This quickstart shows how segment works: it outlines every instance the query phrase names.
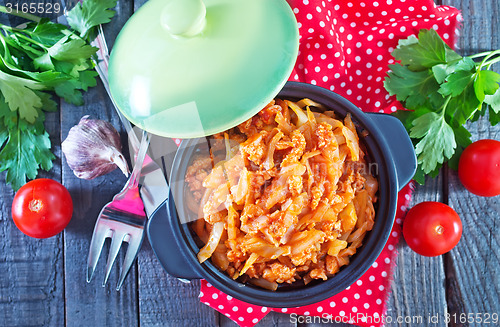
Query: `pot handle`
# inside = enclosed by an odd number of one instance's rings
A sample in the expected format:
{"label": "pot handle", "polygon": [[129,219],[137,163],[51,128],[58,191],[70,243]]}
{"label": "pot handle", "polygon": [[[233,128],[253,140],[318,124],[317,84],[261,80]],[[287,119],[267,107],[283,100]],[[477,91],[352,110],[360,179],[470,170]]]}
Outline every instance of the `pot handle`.
{"label": "pot handle", "polygon": [[398,190],[401,190],[413,177],[417,168],[417,159],[415,154],[413,145],[405,128],[401,122],[395,117],[387,114],[377,113],[367,113],[371,120],[376,124],[387,143],[395,164],[398,183]]}
{"label": "pot handle", "polygon": [[173,229],[170,222],[172,218],[169,212],[168,205],[169,197],[156,209],[148,221],[147,230],[148,237],[153,251],[163,267],[170,275],[179,279],[184,282],[186,282],[192,279],[200,279],[199,275],[192,267],[184,256],[173,234]]}

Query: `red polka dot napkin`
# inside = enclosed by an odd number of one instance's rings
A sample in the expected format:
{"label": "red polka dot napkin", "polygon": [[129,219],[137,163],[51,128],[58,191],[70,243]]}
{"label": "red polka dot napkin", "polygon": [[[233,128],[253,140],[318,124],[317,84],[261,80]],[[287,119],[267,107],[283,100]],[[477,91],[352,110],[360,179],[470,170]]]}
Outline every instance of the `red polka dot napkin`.
{"label": "red polka dot napkin", "polygon": [[[363,110],[369,112],[382,112],[389,113],[401,108],[395,97],[389,97],[382,84],[388,69],[388,64],[394,63],[391,53],[397,45],[399,39],[418,34],[419,28],[434,29],[453,48],[461,13],[456,8],[445,6],[437,6],[430,0],[380,0],[376,1],[360,0],[287,0],[297,17],[300,34],[300,48],[296,64],[290,80],[314,84],[331,90],[345,97]],[[324,301],[299,308],[271,308],[255,306],[238,300],[219,291],[203,280],[201,285],[200,300],[228,317],[243,327],[255,326],[270,310],[292,314],[290,319],[307,322],[304,316],[320,316],[322,322],[341,322],[355,324],[361,326],[379,326],[383,325],[395,258],[397,254],[396,245],[400,237],[402,220],[411,196],[411,184],[400,191],[396,219],[390,238],[378,259],[364,275],[346,290]]]}

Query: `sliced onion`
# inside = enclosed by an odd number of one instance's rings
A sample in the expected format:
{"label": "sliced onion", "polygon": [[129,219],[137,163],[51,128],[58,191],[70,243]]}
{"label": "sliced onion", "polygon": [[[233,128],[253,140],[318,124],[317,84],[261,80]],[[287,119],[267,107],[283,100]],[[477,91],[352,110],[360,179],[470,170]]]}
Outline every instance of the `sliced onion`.
{"label": "sliced onion", "polygon": [[218,245],[220,241],[222,234],[224,230],[224,222],[218,222],[214,224],[213,225],[208,241],[203,248],[199,251],[198,255],[198,259],[200,263],[202,263],[206,260],[211,257]]}

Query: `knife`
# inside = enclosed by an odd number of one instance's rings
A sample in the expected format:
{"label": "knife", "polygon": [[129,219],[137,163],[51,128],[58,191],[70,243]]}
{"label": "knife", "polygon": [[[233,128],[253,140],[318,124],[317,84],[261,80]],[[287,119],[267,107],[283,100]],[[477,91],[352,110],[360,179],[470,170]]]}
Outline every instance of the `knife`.
{"label": "knife", "polygon": [[[166,199],[168,195],[168,184],[163,171],[158,164],[147,155],[141,172],[141,178],[140,182],[141,186],[140,191],[141,197],[143,201],[147,217],[150,217],[153,213]],[[120,111],[117,106],[111,95],[109,86],[108,75],[109,52],[102,28],[100,25],[97,37],[91,44],[99,49],[96,54],[98,60],[94,60],[95,68],[100,77],[118,115],[128,135],[129,145],[132,163],[134,162],[140,143],[135,132],[131,124]],[[170,147],[169,151],[176,151]],[[167,157],[173,157],[172,155]]]}

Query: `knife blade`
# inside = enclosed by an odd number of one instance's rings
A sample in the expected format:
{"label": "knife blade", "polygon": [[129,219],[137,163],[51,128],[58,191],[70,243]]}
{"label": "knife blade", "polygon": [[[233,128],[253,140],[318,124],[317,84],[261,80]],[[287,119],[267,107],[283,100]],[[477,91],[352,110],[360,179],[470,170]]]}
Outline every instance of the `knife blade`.
{"label": "knife blade", "polygon": [[[147,155],[141,173],[140,186],[140,193],[143,200],[147,217],[150,217],[153,212],[161,205],[167,197],[169,192],[168,184],[163,171],[157,163],[152,159],[150,155]],[[97,37],[91,44],[99,49],[96,54],[98,60],[94,60],[95,68],[101,79],[103,84],[124,127],[127,132],[132,163],[135,162],[135,157],[138,151],[140,142],[131,124],[120,111],[112,97],[110,91],[108,77],[108,72],[109,52],[102,28],[100,25]]]}
{"label": "knife blade", "polygon": [[[152,214],[161,203],[165,200],[168,195],[168,177],[170,173],[173,159],[177,150],[177,146],[172,139],[151,134],[150,146],[148,153],[149,157],[158,164],[154,166],[150,165],[143,167],[144,176],[143,185],[148,186],[141,188],[140,192],[144,201],[146,211],[149,218],[148,210],[150,210]],[[132,127],[136,135],[140,135],[143,131],[137,127]],[[158,174],[158,168],[160,168],[162,176],[161,178]],[[133,149],[132,145],[129,143],[130,152],[132,153]],[[152,168],[156,171],[151,171]]]}

